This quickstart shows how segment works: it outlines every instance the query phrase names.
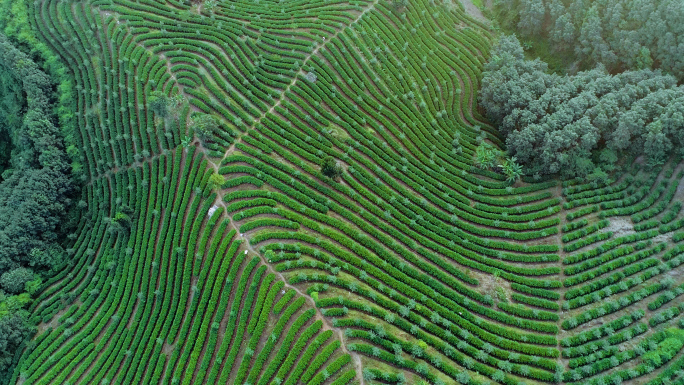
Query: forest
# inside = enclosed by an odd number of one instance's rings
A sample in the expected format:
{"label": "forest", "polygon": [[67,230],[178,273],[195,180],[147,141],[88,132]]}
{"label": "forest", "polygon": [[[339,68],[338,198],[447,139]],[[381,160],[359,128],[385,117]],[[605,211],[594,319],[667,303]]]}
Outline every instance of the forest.
{"label": "forest", "polygon": [[76,194],[76,188],[71,177],[71,166],[65,151],[64,142],[53,111],[54,85],[51,78],[43,72],[29,57],[14,46],[6,36],[0,34],[0,70],[3,85],[2,136],[8,141],[3,143],[3,157],[6,161],[0,182],[0,290],[0,376],[7,378],[9,369],[14,361],[16,352],[34,327],[28,320],[28,314],[24,308],[41,289],[43,279],[49,278],[66,265],[67,257],[60,240],[69,231],[66,215]]}
{"label": "forest", "polygon": [[600,62],[610,74],[629,70],[660,69],[681,81],[684,77],[684,26],[681,22],[684,18],[684,11],[679,0],[606,0],[594,2],[587,0],[497,0],[495,7],[505,14],[500,17],[501,26],[515,31],[524,39],[538,42],[542,52],[550,56],[555,55],[571,59],[565,65],[571,73],[591,68]]}
{"label": "forest", "polygon": [[529,165],[528,174],[559,174],[566,179],[593,177],[613,171],[626,160],[643,156],[649,167],[661,166],[673,155],[684,156],[684,86],[679,85],[676,78],[659,70],[644,69],[626,71],[613,75],[600,63],[597,68],[572,75],[549,74],[547,64],[537,59],[527,60],[522,46],[515,36],[503,36],[492,50],[493,60],[485,66],[479,100],[488,117],[499,129],[505,139],[507,150],[523,164]]}
{"label": "forest", "polygon": [[483,87],[479,96],[483,109],[505,138],[508,151],[524,164],[535,165],[526,171],[533,174],[560,174],[565,178],[582,177],[603,178],[622,162],[642,156],[650,167],[661,166],[672,155],[681,156],[683,113],[681,80],[684,75],[684,24],[684,9],[679,1],[614,0],[601,2],[548,0],[498,0],[492,10],[501,29],[517,33],[520,37],[504,36],[492,52],[492,59],[483,73]]}

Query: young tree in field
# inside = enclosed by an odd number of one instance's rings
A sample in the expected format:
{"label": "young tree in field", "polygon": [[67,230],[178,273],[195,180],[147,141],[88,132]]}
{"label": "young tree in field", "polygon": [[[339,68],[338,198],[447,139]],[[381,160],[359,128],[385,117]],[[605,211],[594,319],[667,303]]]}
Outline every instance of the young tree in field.
{"label": "young tree in field", "polygon": [[328,156],[323,158],[321,166],[321,172],[326,176],[332,179],[338,179],[342,174],[342,168],[332,156]]}
{"label": "young tree in field", "polygon": [[222,186],[225,181],[224,177],[221,175],[217,173],[212,173],[209,178],[208,184],[211,189],[214,190],[219,190]]}
{"label": "young tree in field", "polygon": [[205,0],[203,4],[203,9],[210,13],[213,13],[215,8],[218,4],[217,0]]}
{"label": "young tree in field", "polygon": [[124,210],[120,211],[117,211],[114,216],[110,218],[109,222],[109,226],[108,230],[113,233],[119,233],[125,235],[129,233],[132,226],[132,221],[129,210]]}
{"label": "young tree in field", "polygon": [[512,184],[516,182],[521,178],[523,174],[523,170],[521,165],[516,162],[517,158],[513,157],[505,160],[500,166],[503,171],[504,175],[507,177],[507,181]]}
{"label": "young tree in field", "polygon": [[391,0],[391,3],[394,9],[395,8],[397,10],[407,7],[409,3],[409,0]]}
{"label": "young tree in field", "polygon": [[149,99],[149,108],[158,116],[163,119],[167,117],[169,112],[169,107],[171,102],[168,96],[163,93],[159,91],[153,91]]}
{"label": "young tree in field", "polygon": [[206,144],[208,140],[210,140],[214,133],[214,132],[218,130],[218,123],[216,118],[211,115],[207,114],[199,114],[192,118],[191,122],[190,127],[194,132],[203,144]]}
{"label": "young tree in field", "polygon": [[181,145],[186,149],[191,146],[191,145],[193,141],[192,137],[186,136],[181,139]]}
{"label": "young tree in field", "polygon": [[498,155],[498,151],[491,146],[485,143],[484,143],[476,148],[475,157],[475,162],[478,167],[482,169],[487,170],[491,168],[496,165],[496,160]]}

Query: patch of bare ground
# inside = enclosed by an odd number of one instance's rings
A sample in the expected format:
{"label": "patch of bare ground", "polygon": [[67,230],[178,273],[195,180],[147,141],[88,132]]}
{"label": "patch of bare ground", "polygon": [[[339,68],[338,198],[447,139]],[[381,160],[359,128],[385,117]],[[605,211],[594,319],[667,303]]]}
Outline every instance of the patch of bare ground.
{"label": "patch of bare ground", "polygon": [[660,234],[655,237],[652,240],[654,244],[663,243],[663,242],[667,243],[671,241],[673,236],[673,232],[668,232],[670,233]]}
{"label": "patch of bare ground", "polygon": [[[620,237],[632,235],[637,233],[634,229],[634,227],[629,217],[612,217],[607,219],[609,220],[609,225],[597,231],[597,233],[607,233],[612,232],[612,236],[606,240],[599,241],[584,245],[569,254],[574,254],[599,247],[610,241]],[[591,223],[597,216],[594,215],[586,217]],[[559,232],[558,244],[562,246],[561,235]],[[571,242],[579,242],[582,240],[580,239]],[[562,215],[565,217],[566,213]]]}
{"label": "patch of bare ground", "polygon": [[609,220],[609,225],[601,230],[603,232],[612,232],[614,237],[626,236],[627,235],[635,234],[636,232],[631,221],[628,217],[612,217],[607,219]]}
{"label": "patch of bare ground", "polygon": [[679,182],[674,198],[675,201],[680,200],[684,200],[684,176]]}
{"label": "patch of bare ground", "polygon": [[503,290],[504,295],[509,299],[512,288],[509,282],[494,275],[485,273],[477,270],[472,269],[467,272],[468,276],[475,278],[480,282],[478,288],[481,294],[486,295],[488,294],[494,298],[497,298],[497,291],[500,292]]}

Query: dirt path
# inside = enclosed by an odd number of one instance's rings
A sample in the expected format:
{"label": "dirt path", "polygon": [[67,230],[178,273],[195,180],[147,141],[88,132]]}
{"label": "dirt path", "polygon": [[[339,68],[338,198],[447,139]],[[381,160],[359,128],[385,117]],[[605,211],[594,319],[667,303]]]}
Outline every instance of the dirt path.
{"label": "dirt path", "polygon": [[[248,252],[259,257],[263,265],[267,266],[267,271],[275,275],[280,280],[284,282],[285,288],[294,290],[300,296],[304,298],[309,306],[316,311],[315,319],[323,321],[323,330],[329,329],[333,331],[341,341],[341,348],[343,352],[350,355],[356,372],[361,385],[364,385],[363,375],[362,371],[361,360],[358,354],[348,351],[344,342],[344,334],[341,329],[333,327],[328,320],[324,317],[316,306],[315,301],[307,294],[303,292],[297,287],[289,284],[287,279],[283,276],[281,272],[276,271],[265,259],[250,243],[244,234],[240,233],[239,228],[227,213],[227,206],[223,200],[224,194],[219,192],[216,204],[224,208],[224,215],[229,219],[229,227],[237,231],[236,239],[244,240],[241,246]],[[209,158],[207,158],[209,163],[218,175],[219,165]]]}
{"label": "dirt path", "polygon": [[[343,352],[351,356],[353,365],[361,385],[365,384],[362,371],[361,359],[359,355],[353,352],[348,351],[344,342],[344,334],[341,329],[333,327],[317,308],[313,299],[298,288],[288,283],[284,276],[273,268],[258,251],[253,248],[244,234],[240,233],[239,228],[226,213],[230,223],[229,227],[237,231],[237,238],[246,241],[241,245],[250,253],[258,256],[267,268],[269,273],[273,274],[285,283],[285,288],[291,289],[304,298],[309,306],[317,311],[315,318],[322,321],[325,329],[330,329],[335,333],[342,343],[341,348]],[[357,23],[365,14],[373,10],[379,0],[375,0],[344,28],[339,30],[322,44],[318,46],[305,58],[303,63],[305,64],[341,32]],[[298,77],[295,76],[290,83],[281,94],[279,99],[251,125],[253,129],[266,115],[276,112],[275,110],[285,99],[287,93],[292,86],[296,84]],[[218,175],[220,166],[220,160],[218,163],[207,156],[208,162]],[[223,199],[225,194],[219,192],[216,204],[226,209],[227,207]],[[235,142],[224,152],[224,158],[232,153],[235,148]]]}
{"label": "dirt path", "polygon": [[[357,23],[365,14],[374,9],[376,5],[380,0],[375,0],[353,20],[344,28],[338,30],[328,39],[321,44],[316,46],[316,48],[309,54],[305,57],[300,68],[304,68],[311,58],[318,54],[318,52],[326,46],[328,42],[332,41],[334,39],[343,31]],[[266,111],[258,118],[254,122],[250,129],[254,129],[265,116],[274,112],[277,107],[281,105],[292,86],[296,84],[299,78],[295,75],[285,89],[281,92],[278,100]]]}
{"label": "dirt path", "polygon": [[[483,22],[487,22],[488,20],[483,14],[481,10],[470,0],[459,0],[464,8],[466,13],[470,16],[478,20]],[[452,2],[458,0],[452,0],[451,6],[458,6]]]}

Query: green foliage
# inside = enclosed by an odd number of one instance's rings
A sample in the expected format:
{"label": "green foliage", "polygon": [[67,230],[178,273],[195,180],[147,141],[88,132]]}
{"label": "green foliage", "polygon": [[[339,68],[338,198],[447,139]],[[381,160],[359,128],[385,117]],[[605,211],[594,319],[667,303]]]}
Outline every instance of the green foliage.
{"label": "green foliage", "polygon": [[30,268],[19,267],[5,272],[0,277],[0,287],[7,292],[11,294],[19,294],[25,291],[26,284],[30,281],[34,280],[34,273]]}
{"label": "green foliage", "polygon": [[[41,65],[57,83],[56,92],[58,98],[56,112],[58,116],[60,129],[66,143],[71,146],[77,143],[75,112],[76,91],[73,85],[73,78],[69,76],[66,67],[53,50],[38,37],[36,29],[32,27],[29,18],[31,4],[25,0],[1,0],[0,5],[0,32],[4,34],[24,52],[30,54],[32,59],[38,61]],[[77,169],[81,166],[77,156],[71,156],[72,167]]]}
{"label": "green foliage", "polygon": [[132,225],[132,221],[129,215],[125,212],[117,211],[113,217],[111,217],[109,231],[115,233],[119,233],[128,234]]}
{"label": "green foliage", "polygon": [[196,114],[191,120],[189,128],[199,138],[202,143],[206,146],[208,142],[213,136],[213,135],[218,129],[218,123],[216,119],[213,115],[207,114]]}
{"label": "green foliage", "polygon": [[326,176],[332,179],[337,179],[342,176],[343,172],[342,168],[332,156],[328,156],[323,159],[321,165],[321,172]]}
{"label": "green foliage", "polygon": [[21,119],[23,112],[26,107],[26,101],[21,81],[15,77],[14,71],[6,70],[0,71],[0,94],[1,98],[0,103],[0,174],[12,166],[10,161],[13,149],[13,133],[21,131]]}
{"label": "green foliage", "polygon": [[523,175],[523,171],[522,166],[517,163],[517,158],[515,157],[507,158],[505,154],[488,143],[484,142],[475,149],[475,163],[480,169],[489,170],[494,168],[498,171],[504,174],[508,183],[512,184],[518,181]]}
{"label": "green foliage", "polygon": [[9,370],[14,364],[14,357],[17,350],[32,333],[33,329],[28,321],[28,313],[22,310],[8,314],[0,315],[0,380],[6,381],[11,373]]}
{"label": "green foliage", "polygon": [[647,6],[639,0],[610,0],[597,3],[589,3],[578,0],[569,1],[551,0],[499,0],[496,6],[497,14],[501,14],[499,21],[508,28],[516,28],[523,38],[540,40],[551,48],[552,52],[548,57],[561,55],[571,58],[572,62],[566,63],[567,68],[578,65],[588,68],[600,63],[604,65],[612,72],[628,69],[651,69],[655,66],[682,79],[684,75],[684,62],[678,50],[683,41],[684,31],[683,26],[684,12],[678,0],[656,0],[649,2]]}
{"label": "green foliage", "polygon": [[682,348],[684,345],[684,335],[682,331],[677,329],[669,329],[667,332],[670,336],[658,343],[656,349],[647,353],[642,357],[644,362],[654,367],[660,367],[662,363],[667,362],[673,358]]}
{"label": "green foliage", "polygon": [[[187,104],[187,103],[182,94],[177,94],[171,97],[160,91],[152,91],[148,100],[150,110],[164,122],[165,128],[167,131],[170,124],[179,124],[180,113]],[[203,118],[199,117],[199,123],[201,124]]]}
{"label": "green foliage", "polygon": [[396,10],[400,10],[408,6],[409,4],[409,0],[390,0],[391,2],[392,7]]}
{"label": "green foliage", "polygon": [[503,171],[504,175],[506,176],[506,180],[510,183],[514,183],[518,181],[522,177],[523,173],[522,166],[517,163],[517,157],[512,157],[505,160],[500,166]]}
{"label": "green foliage", "polygon": [[169,108],[171,103],[169,97],[163,93],[159,91],[153,91],[149,99],[149,109],[162,118],[166,118],[169,114]]}
{"label": "green foliage", "polygon": [[209,178],[208,184],[209,186],[212,190],[216,190],[220,189],[225,182],[225,181],[224,177],[217,173],[212,173],[210,177]]}
{"label": "green foliage", "polygon": [[210,13],[212,13],[217,5],[218,4],[217,0],[205,0],[203,3],[203,9]]}
{"label": "green foliage", "polygon": [[33,276],[36,277],[32,280],[25,283],[25,289],[28,294],[33,297],[37,295],[42,288],[42,284],[43,282],[42,278],[38,276]]}
{"label": "green foliage", "polygon": [[475,155],[475,162],[477,166],[483,169],[489,169],[497,165],[497,160],[501,153],[490,145],[485,142],[476,148]]}
{"label": "green foliage", "polygon": [[[618,159],[644,154],[650,167],[660,166],[670,156],[672,149],[684,149],[684,120],[678,112],[684,102],[684,87],[678,86],[675,78],[651,70],[631,71],[611,76],[601,67],[572,76],[548,75],[546,64],[538,60],[525,60],[522,46],[514,36],[503,36],[492,52],[492,60],[486,65],[479,99],[488,116],[497,126],[506,139],[507,151],[526,166],[527,173],[558,174],[565,178],[584,177],[604,182],[608,175],[601,169],[613,170]],[[644,92],[637,97],[630,90],[640,86]],[[661,109],[652,109],[652,105],[660,105]],[[607,106],[619,106],[613,110]]]}

